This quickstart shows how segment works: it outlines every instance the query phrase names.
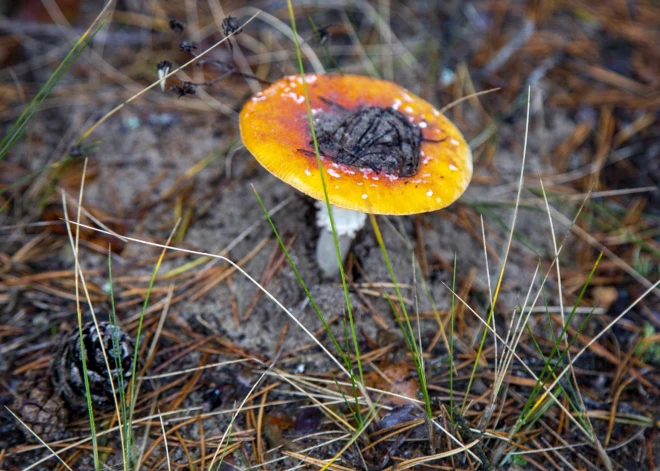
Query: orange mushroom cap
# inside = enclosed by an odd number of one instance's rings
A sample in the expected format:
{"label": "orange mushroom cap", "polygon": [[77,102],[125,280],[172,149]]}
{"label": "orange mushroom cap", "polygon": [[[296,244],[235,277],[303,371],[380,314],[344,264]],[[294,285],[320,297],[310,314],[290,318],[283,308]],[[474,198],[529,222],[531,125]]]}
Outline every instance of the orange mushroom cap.
{"label": "orange mushroom cap", "polygon": [[[330,203],[338,207],[374,214],[404,215],[432,211],[448,206],[460,197],[469,184],[473,170],[471,152],[460,131],[443,115],[427,102],[394,83],[364,76],[331,74],[326,75],[306,74],[305,79],[313,116],[315,120],[324,113],[347,113],[367,107],[376,107],[394,109],[401,113],[413,127],[419,128],[422,138],[417,172],[409,176],[401,176],[341,163],[322,153],[321,160]],[[240,130],[244,145],[265,168],[278,178],[314,198],[324,201],[324,194],[313,146],[301,76],[288,76],[277,81],[247,101],[240,114]]]}

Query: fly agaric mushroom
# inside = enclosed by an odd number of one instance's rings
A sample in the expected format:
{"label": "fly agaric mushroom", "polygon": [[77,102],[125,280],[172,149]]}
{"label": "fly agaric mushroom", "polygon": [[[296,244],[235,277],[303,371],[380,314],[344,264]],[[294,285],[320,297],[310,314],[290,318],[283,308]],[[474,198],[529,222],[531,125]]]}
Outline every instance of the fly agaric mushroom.
{"label": "fly agaric mushroom", "polygon": [[[394,83],[364,76],[331,74],[327,75],[306,74],[305,78],[329,201],[333,208],[333,215],[343,261],[355,233],[364,225],[366,214],[407,215],[432,211],[446,207],[460,197],[469,184],[472,173],[472,158],[470,150],[461,133],[450,121],[430,104]],[[247,100],[240,114],[240,130],[244,145],[265,168],[278,178],[319,201],[317,221],[321,231],[317,248],[317,261],[325,276],[335,275],[339,269],[305,102],[302,76],[286,76]]]}

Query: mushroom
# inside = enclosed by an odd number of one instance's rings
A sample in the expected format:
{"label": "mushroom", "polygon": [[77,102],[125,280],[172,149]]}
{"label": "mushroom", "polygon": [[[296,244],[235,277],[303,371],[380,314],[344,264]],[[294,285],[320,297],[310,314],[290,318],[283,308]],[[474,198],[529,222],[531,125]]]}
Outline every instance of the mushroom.
{"label": "mushroom", "polygon": [[[306,74],[305,79],[327,190],[343,261],[356,233],[364,226],[366,214],[407,215],[432,211],[446,207],[460,197],[469,184],[472,173],[472,158],[470,150],[461,133],[444,115],[427,102],[394,83],[365,76],[330,74],[326,75]],[[305,102],[302,75],[283,77],[249,99],[240,113],[240,131],[244,145],[262,166],[278,178],[319,201],[317,220],[320,232],[317,248],[317,263],[326,277],[337,275],[339,268]]]}

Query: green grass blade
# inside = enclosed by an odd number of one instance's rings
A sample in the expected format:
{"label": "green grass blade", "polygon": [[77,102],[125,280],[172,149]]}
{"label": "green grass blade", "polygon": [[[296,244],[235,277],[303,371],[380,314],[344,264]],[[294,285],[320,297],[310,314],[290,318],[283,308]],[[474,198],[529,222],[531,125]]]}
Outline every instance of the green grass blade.
{"label": "green grass blade", "polygon": [[[312,307],[323,326],[326,333],[327,333],[341,358],[349,374],[349,378],[356,394],[357,386],[355,382],[355,376],[353,372],[352,362],[348,350],[344,351],[329,325],[325,317],[316,303],[290,255],[288,250],[277,229],[266,207],[255,188],[254,192],[258,202],[283,252],[299,283],[303,289]],[[356,401],[360,401],[356,395]]]}
{"label": "green grass blade", "polygon": [[41,88],[4,137],[0,143],[0,160],[2,160],[24,134],[29,121],[39,108],[45,99],[93,39],[95,36],[105,24],[108,18],[104,18],[100,23],[91,33],[89,28],[76,43],[47,81]]}
{"label": "green grass blade", "polygon": [[87,357],[88,353],[86,352],[82,326],[82,317],[79,310],[78,323],[79,341],[80,343],[82,358],[81,358],[85,391],[90,427],[90,433],[92,437],[93,457],[96,471],[100,470],[100,465],[98,443],[92,400],[87,367]]}
{"label": "green grass blade", "polygon": [[401,330],[407,347],[411,353],[424,399],[427,416],[429,419],[433,417],[430,399],[426,382],[422,353],[419,349],[406,307],[397,280],[392,264],[390,259],[375,215],[370,214],[370,219],[378,245],[379,245],[386,265],[397,295],[402,314],[405,319],[401,320],[393,304],[387,295],[386,296]]}
{"label": "green grass blade", "polygon": [[450,416],[452,425],[454,425],[454,414],[453,381],[455,372],[454,357],[454,332],[455,312],[456,284],[456,268],[457,258],[455,253],[454,255],[452,285],[451,311],[450,312],[450,335],[449,340],[450,346],[449,350],[450,370],[450,383],[449,387],[450,391]]}
{"label": "green grass blade", "polygon": [[556,338],[552,350],[545,363],[544,368],[538,379],[522,412],[519,419],[523,424],[529,420],[530,416],[539,405],[547,393],[543,393],[541,399],[536,399],[541,391],[545,389],[541,386],[549,376],[554,375],[557,368],[575,341],[590,319],[590,315],[585,317],[585,319],[579,327],[572,339],[568,343],[565,350],[551,368],[550,364],[558,353],[561,341],[564,337],[569,326],[586,291],[603,255],[601,252],[587,278],[578,297],[575,302],[572,310],[566,321],[561,333]]}
{"label": "green grass blade", "polygon": [[325,178],[323,173],[323,169],[318,142],[314,125],[312,111],[308,93],[303,62],[298,36],[292,2],[291,0],[287,0],[287,4],[295,45],[298,65],[301,76],[302,85],[310,128],[320,176],[324,195],[324,198],[330,222],[344,293],[353,338],[353,342],[357,365],[359,373],[360,382],[364,385],[364,378],[360,352],[357,337],[348,287],[343,267],[342,256],[340,251],[332,209],[329,200]]}
{"label": "green grass blade", "polygon": [[[128,464],[129,452],[127,445],[130,441],[125,438],[131,433],[131,429],[128,425],[128,415],[126,407],[125,380],[123,373],[123,366],[121,365],[119,352],[120,350],[118,330],[116,330],[112,338],[112,347],[114,351],[115,367],[119,374],[117,388],[119,392],[120,400],[120,411],[123,431],[121,437],[122,445],[122,451],[124,463]],[[108,265],[109,287],[110,300],[111,304],[110,321],[115,328],[119,329],[118,319],[117,318],[113,284],[111,256],[111,248],[108,246]]]}
{"label": "green grass blade", "polygon": [[[154,268],[145,297],[139,319],[136,335],[134,353],[132,363],[130,390],[130,398],[129,411],[127,423],[127,428],[132,429],[133,418],[137,396],[136,391],[136,381],[139,349],[142,332],[143,323],[149,301],[150,295],[153,289],[158,272],[164,258],[167,248],[171,241],[173,234],[176,233],[179,223],[177,222],[165,245]],[[127,450],[132,451],[131,435],[126,435]],[[129,452],[129,461],[133,459]]]}

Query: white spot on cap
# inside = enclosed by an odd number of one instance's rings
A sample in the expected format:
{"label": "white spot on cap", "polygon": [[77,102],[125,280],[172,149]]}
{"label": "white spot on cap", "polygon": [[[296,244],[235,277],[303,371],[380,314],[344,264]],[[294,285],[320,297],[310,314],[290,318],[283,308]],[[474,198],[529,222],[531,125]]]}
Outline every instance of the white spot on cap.
{"label": "white spot on cap", "polygon": [[440,116],[440,112],[436,109],[432,109],[432,113],[436,116]]}
{"label": "white spot on cap", "polygon": [[362,197],[363,199],[367,199],[368,197],[368,195],[367,194],[363,194]]}
{"label": "white spot on cap", "polygon": [[305,76],[305,79],[307,83],[312,84],[317,80],[317,76],[314,74],[309,74]]}
{"label": "white spot on cap", "polygon": [[410,102],[412,102],[413,101],[412,96],[411,98],[408,94],[404,93],[402,95],[405,101]]}
{"label": "white spot on cap", "polygon": [[452,138],[451,137],[450,142],[451,144],[458,147],[459,143],[456,139]]}
{"label": "white spot on cap", "polygon": [[363,182],[358,182],[357,184],[358,186],[362,186],[363,184]]}
{"label": "white spot on cap", "polygon": [[332,169],[328,169],[327,172],[332,176],[336,178],[340,178],[341,176],[336,170]]}
{"label": "white spot on cap", "polygon": [[289,93],[285,95],[293,99],[296,104],[300,104],[304,103],[306,97],[295,94],[297,93],[292,92]]}
{"label": "white spot on cap", "polygon": [[306,168],[304,171],[306,175],[310,176],[312,175],[309,169]]}
{"label": "white spot on cap", "polygon": [[408,113],[412,113],[414,111],[412,107],[408,106],[407,106],[403,109]]}
{"label": "white spot on cap", "polygon": [[378,185],[371,183],[373,184],[370,184],[371,187],[375,187]]}
{"label": "white spot on cap", "polygon": [[430,197],[433,195],[433,191],[429,189],[426,193],[427,196]]}
{"label": "white spot on cap", "polygon": [[458,168],[452,164],[449,164],[449,166],[450,170],[454,171],[458,170]]}
{"label": "white spot on cap", "polygon": [[442,201],[440,197],[436,197],[436,201],[437,203],[441,203],[441,201]]}
{"label": "white spot on cap", "polygon": [[395,99],[393,104],[392,107],[394,110],[398,110],[398,109],[401,105],[402,104],[401,100],[397,99]]}
{"label": "white spot on cap", "polygon": [[266,99],[267,97],[264,95],[262,94],[258,94],[254,96],[250,99],[254,102],[262,101]]}
{"label": "white spot on cap", "polygon": [[423,121],[419,123],[418,126],[423,129],[427,127],[427,123]]}

